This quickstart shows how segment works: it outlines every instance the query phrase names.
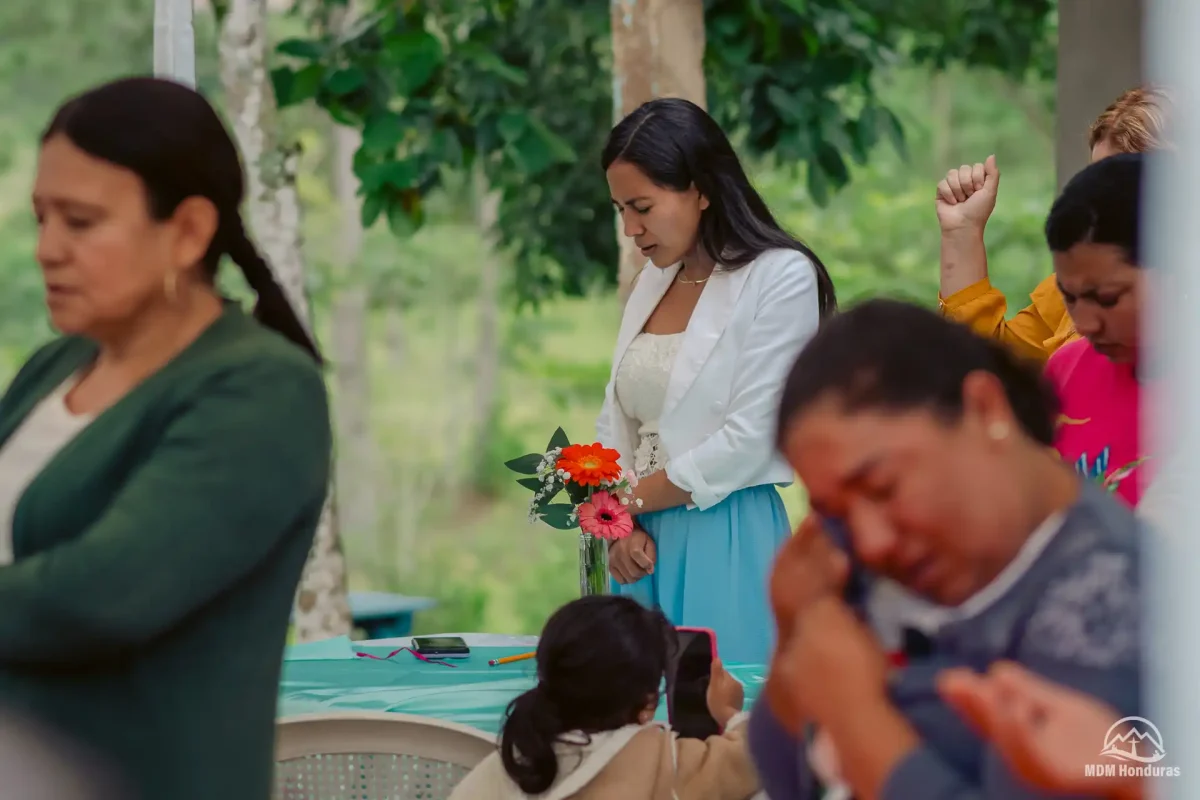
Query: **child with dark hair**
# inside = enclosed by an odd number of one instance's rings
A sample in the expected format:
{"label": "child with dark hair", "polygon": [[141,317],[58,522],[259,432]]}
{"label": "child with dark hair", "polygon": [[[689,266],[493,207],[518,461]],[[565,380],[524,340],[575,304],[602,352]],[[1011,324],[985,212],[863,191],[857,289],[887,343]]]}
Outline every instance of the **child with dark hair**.
{"label": "child with dark hair", "polygon": [[1045,371],[1063,403],[1055,444],[1062,456],[1086,478],[1098,482],[1133,506],[1137,506],[1148,477],[1139,429],[1141,383],[1138,373],[1144,274],[1139,253],[1139,217],[1144,155],[1119,155],[1096,162],[1076,175],[1066,186],[1050,211],[1045,228],[1046,240],[1052,252],[1056,277],[1075,328],[1084,338],[1063,346],[1050,358]]}
{"label": "child with dark hair", "polygon": [[[1128,508],[1082,478],[1051,449],[1057,408],[1053,393],[1034,367],[1018,360],[1005,346],[913,305],[873,300],[829,320],[796,361],[781,398],[778,443],[809,492],[812,514],[778,556],[770,588],[779,641],[764,694],[751,722],[751,746],[768,795],[777,800],[817,797],[819,768],[821,784],[843,784],[858,797],[885,800],[1014,800],[1032,797],[992,747],[980,740],[938,696],[935,678],[944,667],[984,668],[1005,659],[1107,703],[1123,715],[1138,713],[1140,681],[1139,577],[1136,521]],[[852,559],[831,541],[828,529],[844,527],[852,555],[868,575],[893,582],[931,602],[931,611],[940,615],[930,634],[929,652],[893,668],[874,632],[843,598]],[[823,733],[817,752],[810,758],[802,746],[815,727]]]}
{"label": "child with dark hair", "polygon": [[509,705],[498,751],[475,768],[454,791],[451,800],[515,800],[534,797],[544,800],[746,800],[758,791],[758,782],[744,740],[743,687],[715,661],[708,690],[709,711],[726,732],[703,741],[678,738],[667,726],[653,722],[676,634],[663,614],[622,596],[598,596],[572,601],[550,616],[537,649],[537,685]]}

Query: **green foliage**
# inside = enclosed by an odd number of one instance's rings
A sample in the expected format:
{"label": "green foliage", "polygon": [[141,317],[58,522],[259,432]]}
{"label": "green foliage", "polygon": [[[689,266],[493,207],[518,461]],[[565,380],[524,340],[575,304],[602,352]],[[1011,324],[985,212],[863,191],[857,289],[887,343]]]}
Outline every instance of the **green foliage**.
{"label": "green foliage", "polygon": [[[909,158],[883,150],[864,167],[852,166],[852,182],[823,208],[815,205],[797,182],[771,158],[757,163],[752,177],[782,225],[804,239],[826,263],[843,303],[883,294],[934,306],[939,290],[939,232],[934,209],[934,186],[948,168],[996,154],[1002,173],[999,201],[986,230],[990,277],[1008,295],[1012,310],[1028,305],[1028,292],[1051,271],[1041,228],[1056,188],[1053,169],[1053,117],[1040,102],[1054,84],[1036,82],[1024,87],[988,71],[953,68],[940,76],[925,69],[892,69],[878,78],[877,87],[883,101],[896,109],[909,136]],[[939,109],[938,92],[945,92],[944,106]]]}
{"label": "green foliage", "polygon": [[[565,482],[551,474],[547,476],[541,469],[547,453],[557,448],[564,449],[572,444],[563,429],[558,427],[542,453],[533,453],[505,462],[505,467],[518,474],[531,477],[519,479],[517,483],[535,494],[533,511],[543,523],[558,530],[572,530],[578,527],[575,511],[576,506],[588,499],[588,489],[575,483]],[[564,490],[567,494],[570,503],[557,503],[551,502]]]}
{"label": "green foliage", "polygon": [[958,62],[995,68],[1020,77],[1034,67],[1044,69],[1053,0],[853,0],[705,0],[707,35],[705,68],[708,78],[710,110],[727,130],[740,132],[750,152],[772,155],[781,164],[805,165],[808,192],[820,206],[851,180],[851,162],[862,167],[877,144],[888,141],[902,155],[905,151],[903,126],[893,109],[880,99],[873,81],[880,70],[901,60],[943,67]]}
{"label": "green foliage", "polygon": [[528,0],[498,0],[461,3],[384,2],[346,33],[289,39],[277,47],[285,63],[271,72],[281,106],[313,100],[340,123],[361,128],[363,139],[353,167],[361,183],[362,221],[367,228],[383,217],[396,235],[407,238],[425,222],[427,196],[446,183],[447,171],[465,171],[479,159],[489,183],[502,192],[499,239],[513,253],[517,272],[514,283],[521,302],[534,302],[561,292],[578,295],[615,277],[616,244],[606,223],[603,180],[594,166],[602,139],[594,122],[612,115],[608,83],[594,80],[606,71],[607,33],[603,8]]}
{"label": "green foliage", "polygon": [[[615,282],[617,261],[606,187],[595,164],[612,116],[608,4],[569,0],[381,1],[345,35],[324,34],[282,42],[278,51],[286,63],[272,73],[283,105],[314,100],[336,120],[363,129],[363,144],[354,165],[361,183],[363,224],[385,218],[394,233],[406,237],[426,221],[426,198],[444,183],[447,170],[462,170],[481,158],[490,184],[503,192],[498,235],[514,258],[513,285],[519,302],[537,303],[555,295],[582,296],[595,286]],[[719,0],[704,0],[707,26],[706,68],[712,112],[731,133],[737,133],[751,154],[771,154],[781,166],[805,168],[809,197],[824,206],[883,141],[903,154],[906,142],[900,117],[878,97],[873,81],[879,70],[904,58],[940,66],[960,62],[990,66],[1014,75],[1046,69],[1053,0]]]}

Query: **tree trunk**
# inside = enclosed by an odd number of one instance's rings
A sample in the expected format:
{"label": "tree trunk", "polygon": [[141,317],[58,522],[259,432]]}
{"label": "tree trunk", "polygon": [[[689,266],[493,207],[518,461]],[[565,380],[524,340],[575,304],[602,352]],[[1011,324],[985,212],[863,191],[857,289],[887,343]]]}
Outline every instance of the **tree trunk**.
{"label": "tree trunk", "polygon": [[377,532],[377,508],[372,475],[376,461],[370,430],[370,390],[367,342],[368,290],[354,274],[363,238],[357,195],[357,183],[351,164],[361,140],[357,131],[337,125],[333,133],[333,182],[341,217],[340,240],[336,257],[338,261],[338,286],[333,301],[332,338],[336,392],[334,408],[339,454],[336,476],[340,528],[350,536],[374,536]]}
{"label": "tree trunk", "polygon": [[[303,320],[311,329],[311,312],[307,296],[301,244],[301,208],[295,184],[299,148],[282,145],[278,140],[277,111],[266,64],[268,49],[266,0],[229,0],[220,37],[221,78],[230,119],[246,166],[250,228],[280,284]],[[337,532],[332,495],[322,514],[314,544],[299,587],[294,612],[295,639],[302,642],[350,633],[351,624],[346,585],[346,566]]]}
{"label": "tree trunk", "polygon": [[499,214],[500,194],[489,187],[481,165],[477,165],[474,173],[473,194],[475,206],[475,220],[485,243],[486,253],[480,265],[481,270],[478,288],[478,324],[475,366],[476,385],[474,394],[475,400],[472,418],[474,444],[471,451],[478,456],[489,452],[488,446],[498,398],[501,349],[499,322],[501,256],[496,235]]}
{"label": "tree trunk", "polygon": [[[682,97],[706,108],[706,87],[703,66],[705,39],[703,0],[610,0],[612,25],[614,121],[619,121],[644,103],[656,97]],[[645,263],[629,238],[624,236],[618,219],[617,232],[620,247],[619,290],[622,306],[627,298],[633,279]]]}

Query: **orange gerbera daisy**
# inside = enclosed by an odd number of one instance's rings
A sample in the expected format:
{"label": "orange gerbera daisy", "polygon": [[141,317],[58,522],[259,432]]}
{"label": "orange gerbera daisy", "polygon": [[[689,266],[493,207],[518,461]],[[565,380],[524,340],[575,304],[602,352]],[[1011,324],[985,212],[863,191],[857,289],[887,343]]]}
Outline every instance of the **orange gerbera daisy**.
{"label": "orange gerbera daisy", "polygon": [[622,475],[622,470],[618,463],[620,455],[618,451],[604,447],[599,442],[588,445],[572,445],[565,448],[556,464],[556,469],[565,471],[570,474],[572,482],[586,486],[599,486],[602,481],[615,482],[619,481]]}

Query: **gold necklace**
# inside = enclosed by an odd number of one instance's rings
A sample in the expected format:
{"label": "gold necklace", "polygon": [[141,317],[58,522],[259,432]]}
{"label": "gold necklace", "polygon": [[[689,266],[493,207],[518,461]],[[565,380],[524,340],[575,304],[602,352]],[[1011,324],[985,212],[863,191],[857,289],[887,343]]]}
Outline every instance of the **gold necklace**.
{"label": "gold necklace", "polygon": [[691,285],[700,285],[706,283],[711,276],[711,274],[701,279],[691,280],[684,278],[682,268],[675,279],[682,284]]}

